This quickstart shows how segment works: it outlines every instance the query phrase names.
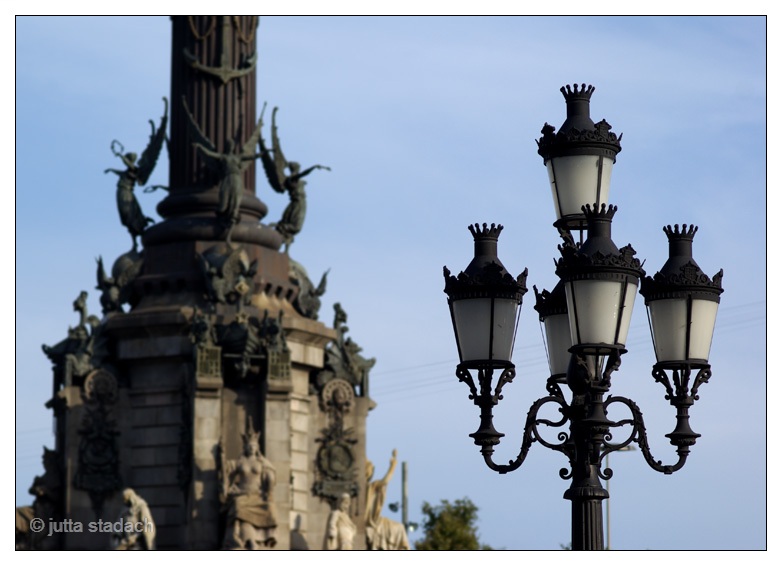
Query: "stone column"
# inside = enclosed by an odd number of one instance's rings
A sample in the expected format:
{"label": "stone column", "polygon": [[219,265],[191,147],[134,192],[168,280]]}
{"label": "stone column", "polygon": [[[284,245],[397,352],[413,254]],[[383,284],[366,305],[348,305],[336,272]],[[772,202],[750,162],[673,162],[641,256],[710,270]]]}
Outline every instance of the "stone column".
{"label": "stone column", "polygon": [[[279,406],[280,417],[287,416],[288,435],[282,438],[289,438],[290,485],[288,489],[289,511],[288,519],[293,530],[290,537],[292,546],[296,545],[300,548],[305,545],[310,550],[320,550],[325,529],[328,513],[313,515],[312,510],[313,497],[312,490],[316,478],[313,427],[313,423],[321,421],[321,414],[317,397],[310,394],[310,378],[314,371],[324,368],[324,346],[336,337],[334,330],[317,321],[294,316],[284,318],[283,322],[286,333],[286,340],[291,353],[291,387],[286,399],[281,397],[276,402]],[[274,402],[271,395],[268,402],[270,408]]]}

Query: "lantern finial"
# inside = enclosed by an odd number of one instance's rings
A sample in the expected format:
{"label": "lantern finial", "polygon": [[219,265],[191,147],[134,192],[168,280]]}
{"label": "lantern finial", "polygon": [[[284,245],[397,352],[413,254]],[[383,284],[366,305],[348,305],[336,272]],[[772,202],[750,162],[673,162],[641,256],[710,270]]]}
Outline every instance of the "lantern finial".
{"label": "lantern finial", "polygon": [[663,230],[670,240],[673,239],[686,239],[692,241],[696,232],[697,232],[698,228],[697,226],[693,225],[682,224],[681,231],[678,224],[675,224],[673,228],[669,225],[663,228]]}
{"label": "lantern finial", "polygon": [[490,227],[484,222],[482,226],[477,223],[476,224],[468,226],[469,229],[475,239],[485,239],[489,238],[497,240],[503,228],[502,224],[495,225],[493,222]]}
{"label": "lantern finial", "polygon": [[574,83],[571,91],[571,85],[566,85],[560,88],[560,90],[565,98],[566,101],[577,100],[585,100],[589,101],[595,89],[592,85],[588,86],[582,82],[580,90],[578,84]]}

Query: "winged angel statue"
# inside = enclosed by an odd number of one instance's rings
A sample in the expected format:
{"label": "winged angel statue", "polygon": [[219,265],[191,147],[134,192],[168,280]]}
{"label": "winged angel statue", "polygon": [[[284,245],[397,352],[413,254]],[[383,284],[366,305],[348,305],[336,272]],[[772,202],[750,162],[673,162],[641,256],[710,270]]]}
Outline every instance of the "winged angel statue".
{"label": "winged angel statue", "polygon": [[[302,179],[317,169],[331,170],[327,166],[317,165],[301,170],[300,163],[287,161],[280,147],[276,124],[276,115],[278,108],[274,107],[272,115],[272,149],[267,148],[262,136],[260,138],[261,158],[267,178],[271,186],[277,193],[289,193],[290,202],[285,209],[279,222],[270,225],[282,235],[286,253],[295,236],[301,231],[306,213],[306,197],[305,188],[306,182]],[[274,154],[273,160],[269,155],[270,152]],[[286,167],[290,174],[285,174]],[[265,103],[261,118],[265,109]]]}
{"label": "winged angel statue", "polygon": [[232,229],[239,222],[241,204],[245,188],[243,178],[243,174],[249,163],[263,155],[254,153],[254,149],[259,140],[262,123],[261,118],[249,138],[243,145],[240,151],[236,151],[236,142],[230,138],[226,142],[226,153],[219,153],[213,143],[203,134],[189,110],[183,97],[183,103],[188,116],[191,127],[191,131],[196,140],[193,144],[207,159],[208,167],[220,177],[219,198],[217,216],[227,231],[226,241],[230,246]]}
{"label": "winged angel statue", "polygon": [[133,152],[124,153],[124,146],[115,139],[111,144],[111,151],[125,164],[126,170],[106,169],[104,173],[112,172],[118,175],[116,199],[121,223],[128,229],[133,241],[133,250],[137,250],[137,239],[143,232],[148,224],[155,221],[144,215],[134,193],[135,185],[143,186],[148,181],[157,161],[166,137],[168,102],[164,96],[165,109],[159,126],[156,131],[154,122],[150,120],[151,130],[150,141],[136,164],[137,154]]}

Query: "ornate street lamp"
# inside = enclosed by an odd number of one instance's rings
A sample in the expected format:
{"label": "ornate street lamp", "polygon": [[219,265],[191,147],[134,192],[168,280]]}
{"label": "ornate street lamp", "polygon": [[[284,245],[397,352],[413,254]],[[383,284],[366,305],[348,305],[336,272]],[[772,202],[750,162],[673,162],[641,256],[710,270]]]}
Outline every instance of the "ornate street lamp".
{"label": "ornate street lamp", "polygon": [[[647,463],[655,470],[669,475],[681,468],[698,436],[689,426],[689,409],[698,398],[697,389],[712,375],[708,360],[721,288],[722,270],[710,280],[692,259],[692,242],[696,227],[664,228],[669,240],[670,259],[654,277],[647,277],[630,244],[620,249],[611,240],[611,223],[617,209],[606,202],[610,173],[620,143],[605,121],[595,125],[590,121],[588,106],[594,87],[561,88],[568,104],[568,118],[557,136],[547,124],[538,149],[548,168],[557,215],[555,224],[564,240],[555,269],[560,280],[552,292],[536,290],[536,309],[544,328],[550,373],[545,386],[550,394],[535,401],[528,412],[519,456],[505,464],[494,463],[493,452],[503,435],[493,427],[493,408],[502,398],[502,387],[516,376],[510,355],[528,270],[514,280],[497,257],[497,238],[502,227],[470,226],[475,240],[475,258],[457,278],[444,267],[445,283],[460,359],[456,374],[470,389],[470,397],[481,409],[480,429],[471,435],[490,469],[503,474],[520,468],[534,442],[566,455],[571,469],[562,469],[559,476],[572,482],[563,496],[571,501],[572,549],[577,550],[603,549],[602,500],[610,496],[600,483],[614,474],[602,461],[612,452],[637,442]],[[638,286],[645,299],[657,358],[651,374],[667,389],[665,397],[677,410],[675,430],[667,436],[677,452],[678,461],[669,466],[651,456],[642,413],[634,401],[616,395],[605,398],[611,386],[611,374],[620,367]],[[608,418],[609,406],[620,404],[630,411],[630,417],[615,421]],[[553,405],[562,416],[553,420],[540,416],[542,408]],[[552,443],[541,434],[542,427],[563,429]],[[570,230],[586,231],[586,240],[577,245]],[[495,369],[503,370],[492,391],[492,376]],[[572,394],[569,402],[559,387],[565,383]],[[612,442],[619,431],[627,432],[624,441]],[[470,371],[477,372],[477,388]],[[698,370],[691,384],[691,370]],[[583,199],[576,212],[576,200]]]}
{"label": "ornate street lamp", "polygon": [[[503,435],[495,430],[491,422],[491,410],[501,398],[500,392],[504,384],[512,381],[516,371],[511,360],[522,299],[527,290],[526,285],[527,269],[514,279],[507,271],[497,256],[497,244],[502,225],[480,226],[476,224],[468,227],[474,238],[474,257],[466,269],[457,276],[451,275],[448,269],[444,267],[444,273],[449,304],[460,360],[457,371],[459,379],[468,383],[471,391],[470,397],[481,409],[481,427],[472,435],[477,445],[496,444]],[[491,392],[492,378],[494,369],[502,369],[495,391]],[[480,392],[478,392],[469,369],[477,370]]]}
{"label": "ornate street lamp", "polygon": [[[703,273],[692,256],[692,242],[698,227],[684,224],[680,230],[678,225],[663,228],[669,240],[669,258],[661,270],[652,277],[645,277],[642,283],[641,292],[645,299],[657,362],[652,373],[656,381],[664,385],[667,393],[666,397],[677,410],[677,428],[667,436],[674,445],[679,447],[681,467],[689,451],[688,447],[700,436],[689,427],[689,408],[698,398],[697,393],[699,386],[711,377],[711,369],[708,360],[720,296],[723,291],[721,284],[723,273],[722,269],[711,279]],[[691,371],[698,370],[690,386]]]}

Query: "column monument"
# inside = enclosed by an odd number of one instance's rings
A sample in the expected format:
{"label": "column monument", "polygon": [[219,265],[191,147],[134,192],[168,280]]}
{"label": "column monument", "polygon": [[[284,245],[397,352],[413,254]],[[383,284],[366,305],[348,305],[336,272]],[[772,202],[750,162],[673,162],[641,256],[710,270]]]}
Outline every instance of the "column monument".
{"label": "column monument", "polygon": [[[111,263],[100,260],[96,271],[103,315],[89,314],[86,291],[73,302],[80,321],[59,344],[43,347],[54,366],[53,396],[47,405],[55,412],[55,448],[45,453],[45,473],[34,480],[35,503],[25,516],[83,524],[82,532],[64,531],[53,537],[28,536],[21,544],[33,548],[94,549],[112,548],[112,533],[101,526],[128,515],[122,492],[129,489],[145,502],[154,521],[154,546],[159,549],[321,549],[331,513],[340,503],[357,529],[355,548],[364,548],[366,418],[371,406],[368,375],[375,360],[364,358],[346,330],[347,313],[336,303],[332,328],[318,320],[326,275],[315,285],[289,251],[302,228],[306,206],[303,178],[327,166],[302,167],[284,158],[277,129],[276,110],[257,112],[257,16],[172,16],[171,86],[159,119],[151,122],[150,142],[139,157],[115,141],[109,146],[121,165],[106,172],[116,174],[119,223],[131,234],[131,248]],[[271,189],[289,194],[290,203],[277,222],[263,223],[269,208],[256,196],[256,179],[261,170]],[[156,208],[162,220],[155,223],[143,213],[133,192],[145,186],[164,195]],[[169,158],[169,178],[166,186],[153,184],[155,163]]]}

